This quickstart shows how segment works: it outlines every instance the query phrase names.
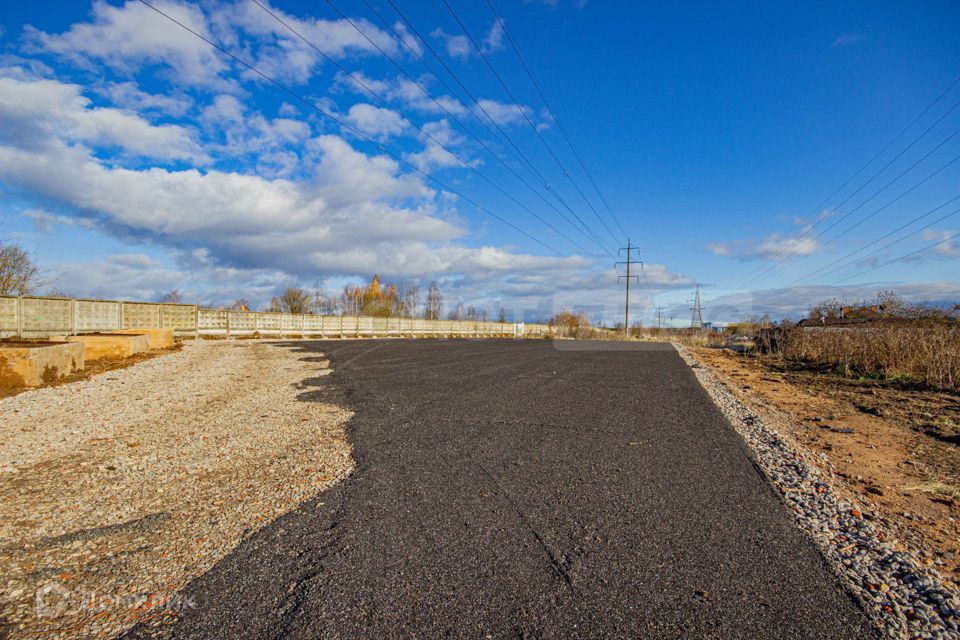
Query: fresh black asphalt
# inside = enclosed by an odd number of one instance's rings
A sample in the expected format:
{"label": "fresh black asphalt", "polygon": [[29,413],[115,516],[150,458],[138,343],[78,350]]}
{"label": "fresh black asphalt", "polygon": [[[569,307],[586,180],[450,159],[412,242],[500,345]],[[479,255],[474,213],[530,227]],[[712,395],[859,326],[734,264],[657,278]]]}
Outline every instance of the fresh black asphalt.
{"label": "fresh black asphalt", "polygon": [[579,638],[873,638],[866,618],[809,541],[793,526],[790,514],[757,469],[743,443],[672,348],[667,345],[499,340],[391,340],[283,343],[309,359],[325,353],[335,370],[332,376],[307,381],[301,400],[345,403],[356,412],[348,428],[358,466],[346,480],[246,540],[235,551],[187,588],[188,607],[170,632],[176,638]]}

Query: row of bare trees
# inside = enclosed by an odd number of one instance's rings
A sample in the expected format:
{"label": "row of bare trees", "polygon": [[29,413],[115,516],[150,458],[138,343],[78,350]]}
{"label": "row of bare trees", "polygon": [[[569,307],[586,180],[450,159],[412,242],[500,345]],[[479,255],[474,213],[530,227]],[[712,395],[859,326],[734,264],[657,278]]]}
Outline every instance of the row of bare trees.
{"label": "row of bare trees", "polygon": [[[273,298],[267,310],[291,313],[315,313],[325,315],[346,315],[384,317],[419,317],[435,320],[444,318],[444,298],[437,281],[432,281],[422,304],[420,286],[415,283],[385,283],[375,274],[368,285],[345,286],[339,294],[326,291],[318,284],[312,291],[298,287],[287,287],[280,295]],[[0,242],[0,295],[24,295],[34,293],[42,286],[40,269],[27,251],[15,244]],[[487,321],[491,319],[489,311],[458,301],[445,317],[452,320]],[[184,295],[175,288],[163,295],[159,301],[163,303],[184,303]],[[229,305],[230,310],[250,311],[253,307],[247,299],[239,298]],[[506,310],[501,306],[498,311],[497,321],[506,323]]]}
{"label": "row of bare trees", "polygon": [[[363,285],[346,286],[339,292],[325,290],[318,283],[312,291],[301,287],[288,287],[279,295],[273,298],[267,310],[276,312],[299,313],[314,313],[324,315],[338,315],[438,319],[447,318],[453,320],[488,321],[492,318],[487,310],[459,302],[444,316],[444,298],[437,281],[432,281],[423,297],[418,283],[393,284],[381,281],[378,275],[374,275],[369,284]],[[233,310],[250,310],[250,303],[242,298],[234,301],[229,307]],[[506,310],[500,306],[497,316],[498,322],[506,322]]]}

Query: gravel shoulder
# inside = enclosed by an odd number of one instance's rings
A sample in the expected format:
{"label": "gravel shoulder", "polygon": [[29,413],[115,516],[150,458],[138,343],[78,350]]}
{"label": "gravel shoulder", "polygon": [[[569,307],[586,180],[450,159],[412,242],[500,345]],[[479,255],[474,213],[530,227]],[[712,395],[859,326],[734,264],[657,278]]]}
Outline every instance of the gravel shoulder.
{"label": "gravel shoulder", "polygon": [[[693,350],[675,345],[698,379],[754,453],[759,466],[779,492],[783,501],[793,514],[798,527],[812,539],[850,590],[860,601],[880,632],[891,638],[960,638],[960,599],[953,582],[937,569],[947,568],[944,562],[936,562],[924,545],[904,544],[897,539],[897,523],[884,516],[884,511],[863,497],[848,480],[851,474],[840,471],[826,451],[812,451],[794,436],[803,431],[790,421],[790,415],[765,396],[758,398],[750,385],[740,380],[745,374],[731,376],[704,350]],[[847,436],[855,432],[851,429],[837,432]],[[713,367],[703,366],[709,360]]]}
{"label": "gravel shoulder", "polygon": [[779,430],[809,450],[829,459],[831,473],[838,477],[843,489],[857,500],[875,505],[885,525],[895,530],[897,537],[938,569],[955,589],[960,587],[960,395],[874,381],[851,378],[769,356],[737,354],[728,349],[694,348],[690,352],[724,380],[739,397]]}
{"label": "gravel shoulder", "polygon": [[183,613],[193,605],[179,590],[218,562],[242,540],[350,473],[353,463],[344,427],[352,414],[328,388],[329,362],[318,352],[305,357],[285,347],[260,341],[224,342],[193,341],[179,351],[69,384],[30,391],[0,401],[0,577],[0,635],[15,638],[115,637],[137,622],[149,628]]}

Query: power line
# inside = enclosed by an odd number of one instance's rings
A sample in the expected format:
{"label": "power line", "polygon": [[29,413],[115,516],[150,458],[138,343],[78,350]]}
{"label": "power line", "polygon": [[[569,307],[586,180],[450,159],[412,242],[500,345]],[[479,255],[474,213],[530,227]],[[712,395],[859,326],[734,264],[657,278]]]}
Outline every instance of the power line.
{"label": "power line", "polygon": [[325,117],[338,124],[363,140],[375,146],[383,153],[435,183],[445,190],[456,195],[466,202],[552,252],[556,253],[562,257],[568,256],[525,231],[439,180],[398,155],[390,151],[381,144],[368,137],[358,130],[315,104],[292,89],[261,71],[251,64],[227,50],[151,4],[145,0],[138,0],[144,5],[205,42],[236,62],[288,94],[298,101],[313,109]]}
{"label": "power line", "polygon": [[[470,170],[536,219],[576,247],[588,255],[590,252],[530,209],[494,182],[478,169],[469,163],[453,150],[448,147],[430,133],[397,110],[398,115],[413,127],[457,160],[466,168]],[[382,96],[341,64],[302,35],[288,23],[261,3],[260,0],[251,0],[259,7],[302,41],[347,75],[383,104],[392,108],[388,100]]]}
{"label": "power line", "polygon": [[[865,170],[884,153],[948,94],[960,81],[960,75],[952,83],[931,102],[882,148],[861,167],[811,211],[806,217],[810,217],[820,211],[824,205]],[[837,209],[848,201],[898,159],[960,105],[960,100],[911,142],[907,147],[902,150],[890,161],[844,200],[832,209]],[[734,286],[750,278],[766,265],[761,264],[753,270],[736,280]],[[802,232],[801,237],[811,231],[827,218],[822,217],[814,221],[810,227]],[[775,255],[774,260],[782,257],[788,250],[784,250]]]}
{"label": "power line", "polygon": [[[554,195],[582,226],[587,235],[609,255],[613,255],[602,243],[597,235],[547,182],[539,172],[476,98],[467,91],[468,94],[496,128],[506,139],[510,146],[505,145],[509,152],[513,148],[513,155],[539,180],[543,183],[546,190]],[[467,131],[473,135],[440,101],[435,98],[423,84],[406,71],[390,54],[385,51],[360,27],[330,0],[325,0],[330,7],[344,20],[349,24],[399,71],[405,77],[416,86],[423,94],[429,98],[445,113]],[[417,36],[449,72],[453,75],[443,60],[436,53],[426,39],[421,36],[391,0],[387,0],[394,9]],[[574,226],[556,207],[541,197],[551,207],[569,223]],[[454,74],[454,79],[466,90],[462,82]],[[412,51],[402,38],[397,39]],[[487,146],[474,135],[477,140],[485,147]],[[483,123],[478,117],[478,122]]]}
{"label": "power line", "polygon": [[[474,94],[469,89],[424,36],[420,33],[412,22],[396,4],[393,0],[386,0],[406,26],[417,37],[474,104],[477,110],[485,116],[502,137],[506,140],[506,144],[491,131],[479,116],[475,115],[483,127],[509,151],[543,186],[545,190],[552,194],[565,209],[579,222],[584,229],[594,237],[596,242],[600,242],[599,237],[583,220],[564,199],[561,194],[554,189],[509,135],[492,116]],[[443,81],[441,76],[433,71],[423,58],[414,53],[432,73]],[[609,256],[613,254],[605,249]],[[405,43],[401,37],[401,42]]]}
{"label": "power line", "polygon": [[[919,221],[935,212],[960,199],[960,194],[918,216],[890,232],[857,249],[810,273],[794,281],[788,287],[808,279],[878,243]],[[959,212],[960,208],[950,213],[917,230],[921,231]],[[827,274],[833,273],[841,268],[828,271]],[[891,245],[886,245],[885,248]]]}
{"label": "power line", "polygon": [[[851,210],[846,213],[825,229],[821,230],[811,241],[814,242],[846,219],[875,197],[884,191],[946,144],[960,133],[960,129],[957,129],[948,137],[913,163]],[[945,164],[882,207],[881,210],[894,203],[934,177],[958,160],[960,156],[957,156]],[[758,278],[768,274],[779,266],[795,256],[787,253],[781,259],[776,261],[756,276],[746,281],[744,285],[750,284]],[[801,259],[806,256],[800,256]]]}
{"label": "power line", "polygon": [[[900,237],[886,244],[862,258],[857,260],[853,260],[828,271],[824,276],[832,274],[843,270],[853,265],[857,262],[863,262],[873,257],[879,256],[882,252],[891,247],[898,244],[915,235],[960,213],[960,209],[955,209],[939,218]],[[889,237],[898,231],[911,224],[912,222],[902,226],[871,244],[873,244]],[[851,257],[857,252],[854,252],[843,258]],[[862,247],[859,251],[868,247]]]}
{"label": "power line", "polygon": [[[335,10],[357,30],[369,42],[379,50],[406,77],[428,97],[449,117],[455,122],[526,187],[570,225],[585,235],[604,252],[608,255],[613,255],[608,248],[604,246],[597,235],[560,199],[563,204],[584,227],[579,227],[559,209],[531,185],[508,163],[467,126],[440,101],[420,82],[414,78],[386,52],[381,49],[362,29],[331,4]],[[405,38],[400,35],[368,0],[362,0],[368,9],[374,14],[382,25],[418,60],[429,70],[460,103],[465,102],[442,76],[438,74],[421,54],[408,44]],[[547,192],[557,196],[532,166],[527,159],[502,141],[492,129],[481,119],[474,114],[479,124],[525,168],[539,181],[543,182]],[[415,34],[453,76],[453,73],[433,50],[429,43],[408,23],[409,27]],[[488,116],[503,136],[508,135]],[[481,104],[473,98],[479,108],[483,109]],[[401,18],[407,23],[406,19],[401,13]]]}
{"label": "power line", "polygon": [[481,58],[507,94],[531,129],[557,164],[564,176],[571,184],[610,235],[614,242],[618,242],[615,235],[602,217],[567,170],[560,159],[532,121],[526,111],[513,94],[465,25],[447,0],[442,1]]}
{"label": "power line", "polygon": [[539,94],[547,110],[556,123],[562,135],[602,203],[622,234],[626,236],[626,232],[583,160],[561,120],[552,107],[543,89],[526,61],[514,39],[507,28],[504,21],[498,13],[491,0],[486,0],[486,4],[490,9],[525,71]]}
{"label": "power line", "polygon": [[960,237],[960,233],[957,233],[920,249],[873,267],[862,272],[853,275],[847,278],[833,282],[831,286],[850,280],[889,265],[909,258],[951,241]]}

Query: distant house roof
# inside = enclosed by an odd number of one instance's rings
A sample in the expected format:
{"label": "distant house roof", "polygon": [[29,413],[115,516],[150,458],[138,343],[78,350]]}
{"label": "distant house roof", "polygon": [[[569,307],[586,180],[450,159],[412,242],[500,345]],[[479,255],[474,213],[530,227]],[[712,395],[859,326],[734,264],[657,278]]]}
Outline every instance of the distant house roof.
{"label": "distant house roof", "polygon": [[797,323],[797,327],[812,327],[835,326],[844,326],[882,322],[884,319],[873,317],[866,318],[821,318],[815,319],[805,318]]}
{"label": "distant house roof", "polygon": [[[900,324],[902,325],[916,322],[921,319],[902,318],[894,317],[856,317],[852,318],[824,318],[814,319],[806,318],[798,322],[796,326],[804,328],[833,327],[851,327],[874,324]],[[956,319],[950,318],[942,318],[945,320],[956,322]]]}

